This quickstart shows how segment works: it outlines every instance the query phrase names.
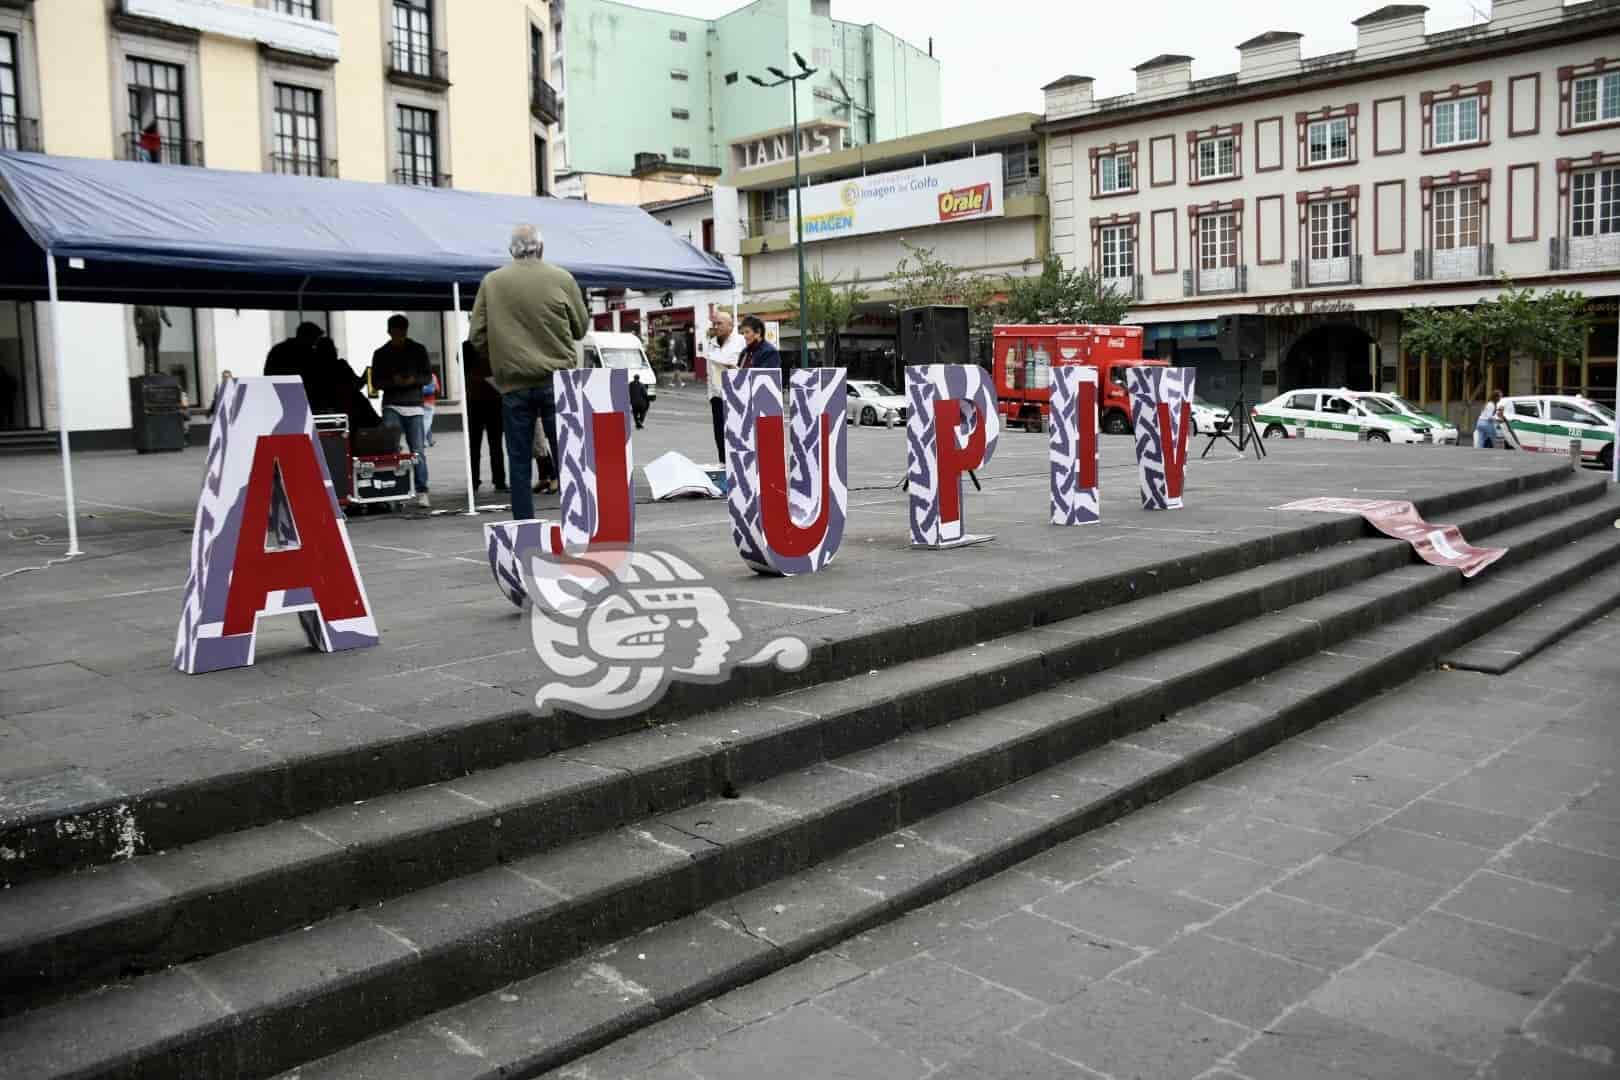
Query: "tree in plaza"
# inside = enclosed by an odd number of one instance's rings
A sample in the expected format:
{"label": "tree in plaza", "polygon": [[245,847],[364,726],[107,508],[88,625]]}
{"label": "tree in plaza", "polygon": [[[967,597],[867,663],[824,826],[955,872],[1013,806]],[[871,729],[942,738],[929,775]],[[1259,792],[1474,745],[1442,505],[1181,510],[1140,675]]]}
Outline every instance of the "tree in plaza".
{"label": "tree in plaza", "polygon": [[1040,275],[1010,280],[1006,298],[997,315],[1001,321],[1018,324],[1118,324],[1132,305],[1132,299],[1109,285],[1089,267],[1074,271],[1065,267],[1060,257],[1050,254],[1044,259]]}
{"label": "tree in plaza", "polygon": [[[839,287],[837,274],[831,279],[824,278],[818,269],[811,269],[805,284],[805,312],[810,327],[801,329],[801,335],[806,342],[814,338],[820,338],[822,364],[837,364],[840,336],[853,320],[858,307],[870,294],[852,281]],[[794,312],[800,310],[800,298],[796,289],[787,302]],[[790,323],[797,325],[796,317]]]}
{"label": "tree in plaza", "polygon": [[1401,343],[1403,350],[1462,365],[1463,402],[1483,398],[1485,369],[1490,357],[1524,352],[1541,359],[1569,359],[1581,356],[1590,319],[1584,312],[1585,298],[1581,293],[1553,289],[1536,296],[1530,288],[1516,288],[1504,275],[1501,295],[1467,308],[1408,307],[1404,313]]}
{"label": "tree in plaza", "polygon": [[990,279],[966,272],[934,254],[934,249],[916,246],[902,239],[906,252],[887,279],[895,295],[894,306],[896,310],[929,305],[960,305],[968,308],[971,328],[977,333],[987,333],[998,317],[998,284]]}

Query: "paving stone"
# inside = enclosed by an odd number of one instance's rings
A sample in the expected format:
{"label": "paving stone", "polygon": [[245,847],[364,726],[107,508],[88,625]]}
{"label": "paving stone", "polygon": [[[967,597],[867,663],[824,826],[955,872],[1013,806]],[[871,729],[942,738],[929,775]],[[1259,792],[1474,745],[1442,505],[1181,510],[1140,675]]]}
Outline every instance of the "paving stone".
{"label": "paving stone", "polygon": [[549,1075],[561,1080],[607,1080],[642,1074],[647,1070],[666,1064],[688,1050],[709,1046],[719,1038],[741,1026],[738,1021],[715,1010],[710,1003],[704,1003],[634,1032],[596,1052],[583,1057]]}
{"label": "paving stone", "polygon": [[1390,814],[1389,808],[1344,799],[1307,788],[1300,787],[1283,791],[1253,804],[1251,809],[1254,815],[1297,827],[1335,834],[1344,837],[1354,836]]}
{"label": "paving stone", "polygon": [[592,959],[609,964],[637,985],[646,989],[658,1003],[689,992],[700,992],[719,978],[730,978],[741,972],[762,973],[777,952],[773,946],[732,921],[712,918],[679,919],[629,937],[593,954]]}
{"label": "paving stone", "polygon": [[751,1023],[813,998],[822,992],[864,975],[867,970],[830,953],[819,953],[715,999],[708,1005],[726,1018],[738,1024]]}
{"label": "paving stone", "polygon": [[1452,779],[1464,772],[1466,767],[1454,757],[1408,746],[1386,743],[1374,746],[1349,758],[1344,764],[1358,772],[1370,773],[1374,775],[1394,775],[1436,784]]}
{"label": "paving stone", "polygon": [[941,902],[915,910],[835,945],[831,951],[838,956],[869,971],[878,970],[958,940],[970,928],[954,913],[946,913]]}
{"label": "paving stone", "polygon": [[1614,919],[1613,906],[1603,901],[1484,870],[1469,879],[1455,895],[1447,897],[1440,907],[1444,910],[1464,917],[1494,924],[1578,948],[1588,948],[1600,941]]}
{"label": "paving stone", "polygon": [[1012,988],[1048,1004],[1058,1004],[1072,996],[1088,982],[1104,976],[1138,957],[1136,949],[1098,939],[1031,913],[1017,912],[995,921],[988,928],[933,950],[934,957],[998,984]]}
{"label": "paving stone", "polygon": [[1483,777],[1475,771],[1428,792],[1429,797],[1446,802],[1533,820],[1538,820],[1564,807],[1572,800],[1562,793],[1512,782],[1511,776]]}
{"label": "paving stone", "polygon": [[1379,948],[1381,952],[1441,970],[1534,1000],[1552,991],[1582,957],[1579,951],[1483,923],[1458,918],[1439,911],[1426,912]]}
{"label": "paving stone", "polygon": [[1602,946],[1595,950],[1580,968],[1579,973],[1582,978],[1602,983],[1620,991],[1620,934],[1611,933],[1608,939]]}
{"label": "paving stone", "polygon": [[1434,782],[1386,773],[1381,774],[1343,762],[1303,781],[1303,787],[1352,801],[1392,808],[1401,807],[1429,792],[1436,786]]}
{"label": "paving stone", "polygon": [[1574,1056],[1554,1047],[1541,1046],[1519,1036],[1507,1040],[1501,1052],[1485,1069],[1479,1080],[1614,1080],[1617,1070],[1611,1065]]}
{"label": "paving stone", "polygon": [[1321,968],[1334,969],[1355,961],[1388,934],[1389,926],[1315,904],[1270,892],[1262,892],[1215,920],[1206,930],[1210,934]]}
{"label": "paving stone", "polygon": [[1557,989],[1531,1018],[1526,1033],[1539,1041],[1557,1046],[1581,1057],[1612,1066],[1620,1066],[1620,990],[1572,980]]}
{"label": "paving stone", "polygon": [[950,911],[969,925],[981,927],[1027,907],[1060,891],[1057,885],[1016,868],[999,874],[968,886],[939,902],[938,906]]}
{"label": "paving stone", "polygon": [[1431,905],[1448,890],[1440,883],[1377,867],[1327,856],[1272,887],[1273,891],[1365,917],[1395,924],[1403,924]]}
{"label": "paving stone", "polygon": [[1196,844],[1185,845],[1139,855],[1105,873],[1099,880],[1162,891],[1177,892],[1218,905],[1237,903],[1280,878],[1284,872],[1281,868],[1240,856],[1208,849]]}
{"label": "paving stone", "polygon": [[1221,911],[1215,905],[1161,891],[1100,882],[1086,882],[1038,903],[1032,908],[1035,912],[1076,929],[1134,946],[1155,947],[1191,926],[1208,921]]}
{"label": "paving stone", "polygon": [[1599,853],[1613,859],[1620,859],[1620,830],[1611,819],[1601,816],[1572,809],[1557,815],[1537,829],[1538,838],[1582,851]]}
{"label": "paving stone", "polygon": [[1086,879],[1106,868],[1131,857],[1132,853],[1129,849],[1089,837],[1081,837],[1056,846],[1021,863],[1018,869],[1061,887],[1066,887]]}
{"label": "paving stone", "polygon": [[1212,849],[1242,856],[1286,870],[1300,866],[1314,858],[1339,846],[1343,842],[1340,836],[1297,827],[1260,817],[1245,817],[1214,829],[1202,837],[1201,842]]}
{"label": "paving stone", "polygon": [[1250,1034],[1246,1029],[1143,990],[1106,980],[1088,985],[1070,1001],[1017,1030],[1018,1036],[1049,1052],[1109,1075],[1131,1077],[1135,1080],[1184,1080],[1200,1073],[1244,1041]]}
{"label": "paving stone", "polygon": [[878,1036],[886,1043],[937,1066],[972,1054],[981,1042],[1043,1011],[1040,1004],[930,957],[916,957],[844,985],[818,997],[815,1004]]}
{"label": "paving stone", "polygon": [[758,1080],[763,1076],[790,1077],[882,1077],[895,1080],[920,1077],[930,1069],[923,1061],[883,1044],[871,1034],[807,1002],[744,1028],[710,1046],[683,1054],[680,1063],[705,1080]]}
{"label": "paving stone", "polygon": [[1360,1080],[1466,1080],[1474,1075],[1474,1067],[1362,1026],[1331,1017],[1308,1007],[1298,1009],[1265,1030],[1237,1056],[1233,1065],[1251,1080],[1305,1080],[1330,1077]]}
{"label": "paving stone", "polygon": [[1403,809],[1384,823],[1392,827],[1426,835],[1491,848],[1501,848],[1526,834],[1535,824],[1530,820],[1423,798]]}
{"label": "paving stone", "polygon": [[1502,1038],[1518,1030],[1534,1003],[1521,997],[1421,965],[1377,954],[1341,973],[1309,999],[1312,1007],[1328,1015],[1424,1046],[1460,1060],[1479,1062],[1489,1058]]}
{"label": "paving stone", "polygon": [[1421,723],[1406,731],[1392,736],[1388,739],[1392,744],[1414,748],[1472,763],[1480,762],[1511,745],[1507,740],[1487,738],[1462,728],[1430,723]]}
{"label": "paving stone", "polygon": [[1489,849],[1381,825],[1369,829],[1334,851],[1336,857],[1375,866],[1450,885],[1457,884],[1489,860],[1494,853]]}
{"label": "paving stone", "polygon": [[1014,1036],[997,1036],[971,1055],[931,1075],[929,1080],[1071,1080],[1088,1080],[1096,1074],[1049,1054]]}
{"label": "paving stone", "polygon": [[1601,897],[1620,903],[1620,859],[1613,859],[1533,839],[1520,842],[1493,861],[1492,868],[1511,875],[1548,884],[1577,893]]}
{"label": "paving stone", "polygon": [[1521,786],[1535,788],[1572,796],[1584,793],[1608,775],[1606,770],[1582,764],[1550,761],[1517,753],[1511,750],[1498,755],[1486,764],[1475,769],[1470,775],[1487,781],[1502,780]]}
{"label": "paving stone", "polygon": [[1184,936],[1115,975],[1115,979],[1135,985],[1210,1013],[1255,1028],[1263,1027],[1287,1008],[1303,999],[1328,978],[1326,972],[1241,945],[1227,942],[1201,932]]}

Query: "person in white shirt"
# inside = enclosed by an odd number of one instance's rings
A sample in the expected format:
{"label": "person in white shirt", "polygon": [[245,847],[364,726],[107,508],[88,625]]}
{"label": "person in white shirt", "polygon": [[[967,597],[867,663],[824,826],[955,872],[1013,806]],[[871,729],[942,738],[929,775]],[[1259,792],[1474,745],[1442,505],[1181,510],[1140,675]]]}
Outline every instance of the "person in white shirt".
{"label": "person in white shirt", "polygon": [[707,365],[707,377],[715,443],[718,459],[723,464],[726,460],[724,440],[725,412],[722,378],[724,372],[736,370],[740,363],[745,344],[740,335],[735,332],[731,315],[721,311],[715,318],[713,329],[714,343],[708,350]]}

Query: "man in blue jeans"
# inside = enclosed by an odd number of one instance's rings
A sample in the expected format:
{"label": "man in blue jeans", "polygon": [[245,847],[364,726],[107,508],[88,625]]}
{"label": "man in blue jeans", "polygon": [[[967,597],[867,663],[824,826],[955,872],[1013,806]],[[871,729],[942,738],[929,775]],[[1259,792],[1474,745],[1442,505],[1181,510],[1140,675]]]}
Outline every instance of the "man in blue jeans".
{"label": "man in blue jeans", "polygon": [[577,345],[588,329],[588,315],[579,286],[568,270],[542,260],[543,239],[537,227],[526,224],[515,227],[508,247],[514,261],[484,276],[472,311],[470,340],[474,348],[488,357],[496,386],[501,392],[513,518],[524,521],[534,517],[531,475],[535,421],[539,419],[555,461],[557,450],[553,373],[576,367]]}
{"label": "man in blue jeans", "polygon": [[432,379],[431,365],[426,348],[408,337],[409,323],[405,315],[395,314],[388,319],[389,342],[376,350],[372,358],[372,379],[383,391],[382,417],[384,424],[402,432],[410,449],[416,456],[415,473],[416,503],[419,508],[432,509],[428,489],[428,469],[425,453],[425,411],[422,387]]}

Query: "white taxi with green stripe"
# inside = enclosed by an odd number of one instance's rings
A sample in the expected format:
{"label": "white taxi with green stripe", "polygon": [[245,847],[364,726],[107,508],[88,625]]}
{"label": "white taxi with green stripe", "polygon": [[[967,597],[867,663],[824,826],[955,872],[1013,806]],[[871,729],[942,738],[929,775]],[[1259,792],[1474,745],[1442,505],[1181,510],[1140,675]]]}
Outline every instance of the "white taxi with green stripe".
{"label": "white taxi with green stripe", "polygon": [[1447,420],[1434,414],[1425,412],[1417,405],[1399,394],[1378,392],[1361,392],[1354,395],[1358,399],[1373,397],[1392,406],[1400,413],[1415,420],[1419,423],[1429,427],[1434,440],[1437,444],[1454,445],[1459,442],[1459,429]]}
{"label": "white taxi with green stripe", "polygon": [[1569,454],[1572,441],[1579,439],[1581,461],[1612,468],[1615,449],[1615,413],[1605,406],[1584,397],[1569,395],[1527,395],[1504,398],[1502,404],[1508,426],[1518,447],[1527,451]]}
{"label": "white taxi with green stripe", "polygon": [[1293,390],[1254,408],[1253,415],[1255,424],[1266,438],[1312,438],[1354,441],[1364,436],[1368,441],[1392,443],[1430,443],[1435,440],[1430,424],[1410,416],[1376,396],[1360,394],[1344,389],[1318,389]]}

